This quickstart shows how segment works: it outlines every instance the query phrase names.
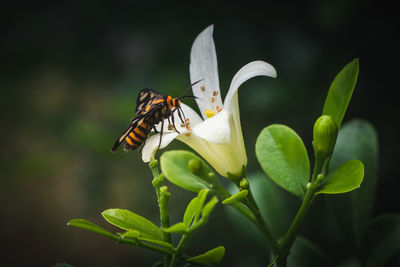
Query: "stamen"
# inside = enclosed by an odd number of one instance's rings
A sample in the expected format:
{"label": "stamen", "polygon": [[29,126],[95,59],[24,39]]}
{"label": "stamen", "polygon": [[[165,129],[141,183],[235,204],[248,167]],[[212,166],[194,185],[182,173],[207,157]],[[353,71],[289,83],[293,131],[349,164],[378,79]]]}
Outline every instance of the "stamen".
{"label": "stamen", "polygon": [[217,111],[217,112],[221,112],[222,110],[222,108],[221,107],[217,105],[216,107]]}
{"label": "stamen", "polygon": [[204,85],[201,85],[200,87],[201,91],[203,91],[204,93],[205,89]]}
{"label": "stamen", "polygon": [[210,118],[215,115],[215,111],[213,110],[206,109],[205,111],[205,115],[209,118]]}
{"label": "stamen", "polygon": [[173,124],[168,124],[168,129],[169,131],[173,131],[174,129],[174,128]]}
{"label": "stamen", "polygon": [[212,104],[213,103],[215,102],[215,98],[213,96],[211,99]]}
{"label": "stamen", "polygon": [[213,91],[213,96],[217,96],[218,95],[218,91],[216,90]]}
{"label": "stamen", "polygon": [[185,123],[181,123],[180,126],[181,127],[183,128],[187,126],[186,125]]}
{"label": "stamen", "polygon": [[190,136],[191,134],[191,132],[189,132],[185,133],[186,136]]}

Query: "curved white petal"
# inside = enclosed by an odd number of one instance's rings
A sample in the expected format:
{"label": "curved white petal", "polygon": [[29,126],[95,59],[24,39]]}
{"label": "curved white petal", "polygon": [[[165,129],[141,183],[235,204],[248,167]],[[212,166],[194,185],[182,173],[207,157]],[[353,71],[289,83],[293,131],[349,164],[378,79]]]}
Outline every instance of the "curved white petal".
{"label": "curved white petal", "polygon": [[[213,33],[213,25],[211,25],[198,35],[192,46],[190,58],[190,77],[192,83],[202,80],[202,81],[193,86],[193,94],[197,97],[196,101],[199,107],[201,115],[205,119],[207,118],[204,112],[207,109],[216,110],[216,105],[222,106],[222,102],[220,94],[217,60],[216,52],[212,35]],[[203,86],[204,91],[200,90]],[[214,98],[214,102],[212,102],[212,98]]]}
{"label": "curved white petal", "polygon": [[225,144],[230,141],[231,131],[229,123],[229,112],[223,109],[221,112],[214,116],[193,127],[193,133],[198,136],[212,143],[217,144]]}
{"label": "curved white petal", "polygon": [[232,110],[233,104],[234,103],[233,99],[237,91],[241,84],[250,79],[257,76],[267,76],[275,78],[278,77],[275,68],[270,64],[263,61],[253,61],[244,66],[237,72],[232,80],[229,90],[224,101],[224,109]]}
{"label": "curved white petal", "polygon": [[[148,138],[147,138],[146,142],[142,149],[142,160],[145,162],[149,162],[152,157],[154,157],[154,156],[157,151],[160,139],[160,134],[155,134]],[[175,132],[171,132],[173,133],[165,133],[162,135],[162,139],[161,143],[160,148],[161,149],[167,146],[172,140],[176,138],[179,134]]]}

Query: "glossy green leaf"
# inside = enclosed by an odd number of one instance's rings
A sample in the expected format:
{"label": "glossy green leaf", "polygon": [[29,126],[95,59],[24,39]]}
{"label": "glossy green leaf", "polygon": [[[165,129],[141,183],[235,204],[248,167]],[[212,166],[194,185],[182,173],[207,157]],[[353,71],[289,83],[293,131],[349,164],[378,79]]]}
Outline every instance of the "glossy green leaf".
{"label": "glossy green leaf", "polygon": [[204,203],[206,199],[208,192],[208,190],[204,189],[202,189],[198,194],[198,198],[197,205],[195,210],[195,214],[196,220],[200,219],[201,211],[202,213]]}
{"label": "glossy green leaf", "polygon": [[122,238],[127,238],[138,239],[140,235],[140,232],[136,230],[130,230],[126,232],[121,235]]}
{"label": "glossy green leaf", "polygon": [[295,241],[291,249],[287,260],[288,266],[294,267],[313,266],[334,266],[332,262],[321,250],[321,249],[312,242],[304,237],[298,236]]}
{"label": "glossy green leaf", "polygon": [[356,159],[360,160],[364,165],[364,178],[360,188],[347,194],[338,195],[334,195],[327,197],[327,203],[334,214],[341,230],[346,238],[349,238],[351,242],[356,248],[359,247],[359,239],[361,233],[371,218],[373,211],[376,187],[378,176],[378,139],[377,134],[373,126],[368,121],[356,119],[344,124],[339,133],[333,155],[330,164],[329,169],[334,170],[346,161]]}
{"label": "glossy green leaf", "polygon": [[193,153],[188,151],[178,151],[170,151],[163,153],[160,159],[161,169],[165,176],[168,180],[176,185],[181,187],[189,191],[198,192],[202,189],[209,189],[210,185],[209,174],[213,172],[211,168],[200,158]]}
{"label": "glossy green leaf", "polygon": [[161,229],[165,232],[170,233],[176,233],[185,234],[187,233],[187,229],[186,225],[182,222],[178,222],[180,223],[177,223],[168,228],[165,228]]}
{"label": "glossy green leaf", "polygon": [[189,228],[194,218],[197,205],[198,201],[198,197],[196,197],[192,199],[186,208],[183,219],[183,223],[185,224],[186,228]]}
{"label": "glossy green leaf", "polygon": [[114,240],[116,240],[119,238],[118,237],[108,231],[97,225],[91,222],[84,219],[71,219],[67,224],[67,225],[72,226],[83,229],[91,231],[105,236]]}
{"label": "glossy green leaf", "polygon": [[362,236],[362,240],[361,245],[363,256],[364,262],[364,266],[385,266],[385,263],[393,257],[396,253],[400,253],[400,214],[385,214],[373,220],[368,226]]}
{"label": "glossy green leaf", "polygon": [[202,211],[202,218],[206,221],[208,221],[208,219],[211,213],[215,206],[218,202],[218,198],[215,196],[213,197],[212,197],[210,201],[205,205]]}
{"label": "glossy green leaf", "polygon": [[331,85],[329,89],[328,93],[323,109],[323,115],[328,115],[332,117],[340,128],[342,121],[346,111],[354,90],[358,76],[359,70],[359,59],[354,59],[343,68],[337,75]]}
{"label": "glossy green leaf", "polygon": [[300,137],[289,127],[282,125],[274,124],[263,129],[258,137],[256,144],[256,153],[259,163],[266,174],[277,184],[286,190],[302,198],[305,194],[306,186],[310,177],[310,165],[306,149]]}
{"label": "glossy green leaf", "polygon": [[237,193],[226,199],[221,203],[225,204],[230,204],[236,201],[239,201],[246,198],[248,194],[248,190],[244,189],[246,190],[242,190]]}
{"label": "glossy green leaf", "polygon": [[102,212],[103,217],[110,223],[118,227],[127,231],[131,230],[135,230],[139,231],[141,236],[144,237],[154,239],[163,240],[163,234],[160,228],[159,228],[154,224],[150,221],[145,218],[134,213],[128,210],[122,209],[109,209]]}
{"label": "glossy green leaf", "polygon": [[324,178],[324,182],[320,189],[316,193],[318,194],[322,193],[327,194],[334,194],[345,193],[353,190],[360,187],[362,181],[364,176],[364,166],[362,162],[358,160],[349,160],[341,165],[336,169],[328,174],[328,176]]}
{"label": "glossy green leaf", "polygon": [[200,255],[187,259],[188,262],[196,263],[201,265],[202,266],[211,266],[209,267],[215,266],[219,266],[222,259],[225,253],[225,248],[222,246],[218,246],[220,247],[215,248]]}

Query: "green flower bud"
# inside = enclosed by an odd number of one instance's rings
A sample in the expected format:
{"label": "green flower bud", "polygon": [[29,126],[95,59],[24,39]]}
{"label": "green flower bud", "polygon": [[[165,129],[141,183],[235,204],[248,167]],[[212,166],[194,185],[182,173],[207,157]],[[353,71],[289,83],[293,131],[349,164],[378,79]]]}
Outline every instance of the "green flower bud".
{"label": "green flower bud", "polygon": [[193,158],[188,161],[188,168],[191,173],[198,174],[201,172],[202,166],[201,162],[200,160],[196,158]]}
{"label": "green flower bud", "polygon": [[318,118],[314,125],[313,136],[313,144],[316,157],[324,159],[331,156],[335,145],[338,132],[338,127],[335,121],[331,117],[327,115],[323,115]]}
{"label": "green flower bud", "polygon": [[244,190],[249,189],[249,184],[246,178],[243,178],[240,182],[240,184],[239,185],[241,190]]}

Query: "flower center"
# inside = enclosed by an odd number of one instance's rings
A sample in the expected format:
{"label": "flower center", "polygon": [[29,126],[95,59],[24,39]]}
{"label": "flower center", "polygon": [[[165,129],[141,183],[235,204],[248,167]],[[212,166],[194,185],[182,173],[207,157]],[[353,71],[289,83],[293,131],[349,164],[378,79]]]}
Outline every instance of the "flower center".
{"label": "flower center", "polygon": [[205,115],[209,118],[213,117],[215,115],[215,111],[214,110],[206,109],[205,111]]}

